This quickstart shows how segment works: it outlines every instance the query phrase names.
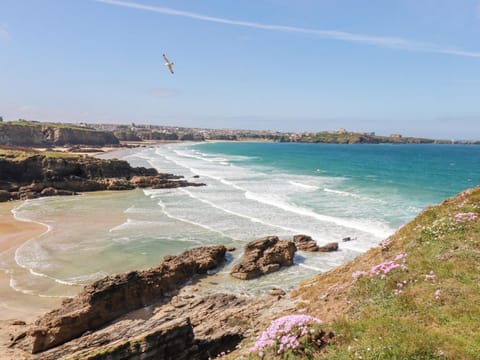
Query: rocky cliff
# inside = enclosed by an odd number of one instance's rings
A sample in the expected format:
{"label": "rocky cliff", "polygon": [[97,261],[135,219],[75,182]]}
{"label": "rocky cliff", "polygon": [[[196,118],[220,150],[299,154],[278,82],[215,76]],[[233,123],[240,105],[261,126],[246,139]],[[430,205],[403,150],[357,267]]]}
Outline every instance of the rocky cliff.
{"label": "rocky cliff", "polygon": [[89,129],[83,129],[79,127],[74,127],[47,125],[42,125],[38,123],[30,123],[26,122],[25,124],[18,124],[0,123],[0,145],[17,146],[48,147],[52,146],[75,145],[90,145],[95,146],[118,145],[119,141],[112,132],[101,131],[97,131]]}
{"label": "rocky cliff", "polygon": [[0,154],[0,201],[35,198],[41,196],[64,195],[71,195],[77,192],[107,190],[123,190],[148,187],[157,188],[169,188],[187,186],[198,186],[202,184],[188,182],[180,177],[171,174],[159,173],[153,168],[148,169],[143,167],[133,168],[125,161],[115,159],[105,160],[89,157],[65,156],[61,157],[47,156],[40,153],[30,153],[20,157],[9,154]]}

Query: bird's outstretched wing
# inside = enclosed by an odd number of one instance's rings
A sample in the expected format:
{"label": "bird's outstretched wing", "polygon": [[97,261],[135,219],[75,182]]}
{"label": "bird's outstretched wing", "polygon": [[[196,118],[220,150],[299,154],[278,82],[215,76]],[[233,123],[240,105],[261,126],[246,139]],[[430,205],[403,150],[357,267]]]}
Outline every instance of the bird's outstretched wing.
{"label": "bird's outstretched wing", "polygon": [[168,68],[172,75],[173,73],[174,75],[173,67],[174,63],[170,61],[166,55],[164,54],[163,53],[163,57],[166,62],[165,64]]}

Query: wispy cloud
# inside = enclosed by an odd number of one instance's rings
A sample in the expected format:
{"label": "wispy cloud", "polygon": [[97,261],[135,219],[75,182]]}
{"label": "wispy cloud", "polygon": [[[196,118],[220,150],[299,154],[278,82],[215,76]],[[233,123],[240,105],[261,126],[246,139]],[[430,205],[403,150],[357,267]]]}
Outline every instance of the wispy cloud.
{"label": "wispy cloud", "polygon": [[306,34],[326,39],[365,44],[374,46],[404,50],[424,52],[445,54],[466,57],[480,58],[480,51],[471,51],[460,49],[451,48],[430,43],[420,42],[399,37],[379,36],[374,36],[334,30],[329,30],[313,29],[291,26],[269,24],[216,17],[164,7],[146,5],[138,3],[116,0],[95,0],[95,1],[111,5],[153,12],[167,15],[183,17],[204,21],[271,31],[302,34]]}

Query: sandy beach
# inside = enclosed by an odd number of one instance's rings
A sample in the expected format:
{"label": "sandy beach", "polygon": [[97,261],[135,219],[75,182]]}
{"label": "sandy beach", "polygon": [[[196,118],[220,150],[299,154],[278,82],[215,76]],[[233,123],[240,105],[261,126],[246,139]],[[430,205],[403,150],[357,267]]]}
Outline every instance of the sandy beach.
{"label": "sandy beach", "polygon": [[37,223],[15,220],[11,210],[22,202],[16,201],[17,202],[0,203],[0,320],[12,319],[21,320],[28,322],[32,321],[39,315],[59,305],[62,299],[58,298],[43,298],[26,294],[16,291],[9,286],[10,276],[2,267],[3,262],[14,261],[15,250],[22,244],[30,239],[40,235],[45,231],[45,227]]}

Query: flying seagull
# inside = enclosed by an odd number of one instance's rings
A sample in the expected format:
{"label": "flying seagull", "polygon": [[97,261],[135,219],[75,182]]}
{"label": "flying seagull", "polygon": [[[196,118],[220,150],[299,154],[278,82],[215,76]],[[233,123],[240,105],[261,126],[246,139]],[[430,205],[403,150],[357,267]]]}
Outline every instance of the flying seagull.
{"label": "flying seagull", "polygon": [[172,75],[173,73],[174,75],[173,67],[174,63],[170,61],[166,55],[164,54],[163,53],[163,57],[165,61],[166,61],[164,65],[168,67],[168,68]]}

